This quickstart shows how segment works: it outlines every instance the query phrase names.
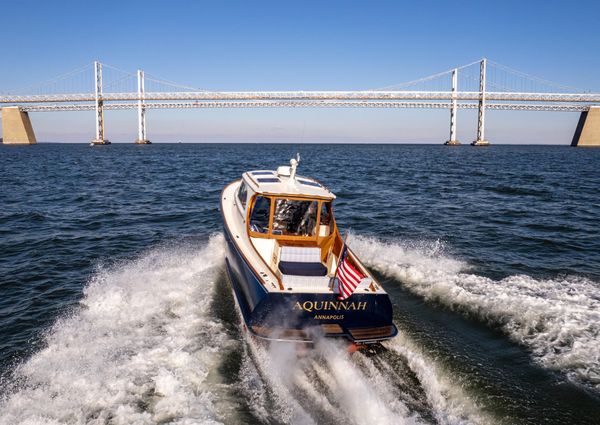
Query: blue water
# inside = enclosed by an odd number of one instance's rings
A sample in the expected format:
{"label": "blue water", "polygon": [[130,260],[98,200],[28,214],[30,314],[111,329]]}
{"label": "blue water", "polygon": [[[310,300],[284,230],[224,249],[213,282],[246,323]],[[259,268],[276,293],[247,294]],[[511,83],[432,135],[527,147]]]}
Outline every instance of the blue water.
{"label": "blue water", "polygon": [[[552,146],[493,146],[486,148],[403,145],[160,144],[145,146],[115,145],[92,148],[86,145],[41,144],[21,147],[0,146],[0,424],[31,423],[371,423],[599,423],[600,408],[600,150]],[[224,185],[248,169],[273,168],[286,163],[299,150],[302,156],[299,173],[319,179],[338,195],[334,209],[340,228],[349,231],[351,246],[379,277],[392,298],[400,336],[377,351],[347,355],[340,346],[326,341],[311,354],[273,352],[244,339],[224,272],[219,196]]]}

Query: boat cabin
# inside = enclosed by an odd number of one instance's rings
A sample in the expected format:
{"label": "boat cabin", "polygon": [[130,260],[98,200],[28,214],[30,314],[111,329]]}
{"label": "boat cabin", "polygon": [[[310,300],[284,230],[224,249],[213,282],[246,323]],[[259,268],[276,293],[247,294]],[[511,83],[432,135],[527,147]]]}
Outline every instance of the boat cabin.
{"label": "boat cabin", "polygon": [[[244,173],[239,187],[236,192],[236,204],[252,246],[279,280],[280,289],[288,291],[333,292],[333,278],[336,272],[339,256],[343,247],[343,241],[338,231],[333,214],[333,202],[336,196],[319,182],[313,179],[296,175],[296,167],[295,160],[291,160],[291,166],[280,166],[276,171],[262,170],[252,171]],[[373,288],[372,279],[367,278],[359,285]],[[360,264],[365,275],[370,276]]]}

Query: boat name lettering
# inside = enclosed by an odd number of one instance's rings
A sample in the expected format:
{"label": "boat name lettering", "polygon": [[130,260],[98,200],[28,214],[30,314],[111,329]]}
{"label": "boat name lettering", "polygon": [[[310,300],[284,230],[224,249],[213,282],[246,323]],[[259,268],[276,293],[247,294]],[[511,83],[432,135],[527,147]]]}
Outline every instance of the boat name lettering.
{"label": "boat name lettering", "polygon": [[294,304],[293,310],[301,310],[309,312],[325,310],[366,310],[367,302],[363,302],[331,301],[309,301],[299,302],[299,301]]}
{"label": "boat name lettering", "polygon": [[320,315],[318,314],[314,316],[315,321],[316,320],[342,320],[344,319],[344,315]]}

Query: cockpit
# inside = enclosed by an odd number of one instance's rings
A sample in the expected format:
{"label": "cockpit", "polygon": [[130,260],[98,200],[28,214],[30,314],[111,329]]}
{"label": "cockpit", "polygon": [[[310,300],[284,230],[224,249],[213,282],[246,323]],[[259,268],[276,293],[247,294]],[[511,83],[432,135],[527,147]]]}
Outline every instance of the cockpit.
{"label": "cockpit", "polygon": [[303,196],[262,194],[258,193],[251,198],[246,212],[248,232],[252,245],[277,276],[285,289],[332,290],[330,283],[336,269],[337,261],[336,253],[341,249],[336,242],[336,231],[331,199],[322,199]]}
{"label": "cockpit", "polygon": [[[336,273],[344,243],[337,229],[333,213],[333,202],[335,195],[317,181],[304,177],[287,175],[287,170],[274,172],[261,170],[245,173],[235,193],[237,209],[239,213],[240,224],[244,227],[253,251],[260,256],[264,263],[278,280],[279,289],[287,291],[335,292]],[[371,279],[366,279],[361,287],[370,288]],[[354,257],[350,251],[349,256]],[[364,269],[363,274],[368,275]]]}
{"label": "cockpit", "polygon": [[263,237],[267,236],[277,239],[281,237],[285,239],[292,238],[315,239],[328,236],[332,233],[332,202],[323,200],[283,197],[276,197],[257,195],[253,203],[249,221],[249,228],[251,236]]}

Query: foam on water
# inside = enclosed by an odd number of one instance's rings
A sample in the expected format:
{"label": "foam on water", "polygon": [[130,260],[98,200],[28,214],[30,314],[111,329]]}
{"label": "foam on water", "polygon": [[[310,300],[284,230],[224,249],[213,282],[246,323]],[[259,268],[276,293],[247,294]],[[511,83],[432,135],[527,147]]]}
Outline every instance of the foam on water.
{"label": "foam on water", "polygon": [[490,424],[495,422],[494,418],[484,414],[478,406],[462,390],[460,377],[454,376],[449,376],[442,370],[400,329],[397,337],[384,343],[385,347],[401,355],[407,362],[410,369],[414,372],[425,392],[429,404],[437,421],[441,424],[455,424],[466,425],[474,423]]}
{"label": "foam on water", "polygon": [[351,235],[350,245],[365,263],[384,274],[398,279],[409,290],[427,299],[442,303],[451,308],[467,314],[473,314],[484,320],[499,326],[513,339],[531,350],[535,359],[545,367],[564,372],[571,380],[600,390],[600,284],[581,277],[570,277],[540,280],[524,275],[514,275],[499,281],[469,273],[469,265],[445,255],[439,243],[417,246],[400,243],[387,243],[374,238]]}
{"label": "foam on water", "polygon": [[323,340],[318,343],[315,349],[307,353],[299,353],[294,345],[276,343],[267,347],[261,344],[251,343],[252,356],[263,380],[267,382],[277,407],[272,412],[277,419],[285,423],[304,424],[322,423],[324,415],[328,423],[342,423],[365,424],[369,423],[388,424],[415,424],[423,422],[413,413],[384,385],[374,386],[375,382],[365,375],[349,357],[345,349],[329,341]]}
{"label": "foam on water", "polygon": [[[266,415],[267,411],[278,420],[284,423],[305,424],[323,423],[344,424],[419,424],[435,422],[442,424],[460,424],[493,423],[493,418],[484,418],[456,384],[456,379],[452,384],[438,372],[401,331],[398,339],[386,343],[386,348],[399,356],[407,365],[406,371],[394,370],[394,365],[381,353],[371,356],[359,352],[349,355],[344,345],[328,339],[319,340],[313,350],[301,353],[291,344],[274,344],[267,346],[249,340],[247,360],[253,365],[245,370],[246,390],[256,402],[255,409],[259,415]],[[416,384],[408,375],[416,375]],[[269,397],[273,403],[269,408]]]}
{"label": "foam on water", "polygon": [[[349,355],[344,344],[327,339],[320,340],[312,351],[299,352],[294,344],[260,344],[248,338],[243,344],[233,340],[236,336],[224,328],[228,325],[211,310],[219,280],[223,275],[224,241],[221,235],[212,237],[204,247],[177,247],[156,249],[135,260],[99,269],[86,287],[78,309],[57,322],[47,333],[45,347],[17,368],[11,386],[0,402],[0,425],[105,424],[149,424],[164,423],[183,424],[240,422],[236,408],[249,409],[256,421],[264,423],[325,424],[414,424],[433,423],[462,425],[493,422],[492,418],[485,418],[462,391],[456,380],[446,376],[401,330],[397,338],[384,344],[387,350],[373,355],[360,352]],[[241,368],[230,384],[224,384],[219,371],[227,351],[237,351],[241,356]],[[354,237],[353,246],[369,243],[367,239]]]}
{"label": "foam on water", "polygon": [[58,321],[46,336],[46,347],[20,366],[15,373],[17,385],[0,401],[0,425],[75,423],[97,424],[196,423],[217,423],[220,416],[215,401],[218,396],[210,379],[210,370],[219,360],[219,349],[230,342],[220,323],[208,316],[213,282],[221,268],[224,249],[223,236],[215,236],[201,249],[183,248],[157,249],[132,262],[99,270],[85,289],[80,308],[69,316]]}

